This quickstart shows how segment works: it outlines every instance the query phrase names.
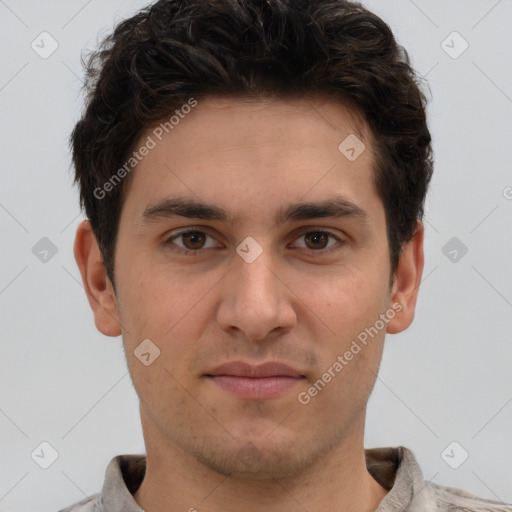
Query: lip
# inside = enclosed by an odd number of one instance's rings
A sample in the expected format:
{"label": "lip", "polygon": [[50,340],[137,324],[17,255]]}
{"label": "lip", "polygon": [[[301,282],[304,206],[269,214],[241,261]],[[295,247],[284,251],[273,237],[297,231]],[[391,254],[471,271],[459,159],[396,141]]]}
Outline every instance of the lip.
{"label": "lip", "polygon": [[285,364],[277,362],[269,362],[258,365],[254,365],[241,361],[236,361],[223,364],[208,372],[206,375],[211,376],[227,375],[231,376],[259,378],[264,377],[275,377],[279,376],[294,377],[304,377],[301,372]]}
{"label": "lip", "polygon": [[240,361],[223,364],[205,374],[205,377],[225,391],[235,395],[239,398],[253,400],[264,400],[274,398],[279,396],[302,381],[305,377],[301,372],[285,364],[277,362],[269,362],[259,365],[253,365]]}

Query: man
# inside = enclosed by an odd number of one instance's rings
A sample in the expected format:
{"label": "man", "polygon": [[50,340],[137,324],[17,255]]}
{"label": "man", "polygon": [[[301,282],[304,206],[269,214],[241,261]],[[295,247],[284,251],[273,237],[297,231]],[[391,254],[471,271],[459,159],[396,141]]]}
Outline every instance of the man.
{"label": "man", "polygon": [[233,511],[510,511],[512,507],[425,481],[412,452],[403,446],[364,450],[365,412],[381,360],[385,333],[400,333],[412,323],[423,266],[423,206],[432,172],[431,138],[426,124],[425,99],[406,54],[383,21],[358,4],[346,1],[162,0],[121,23],[87,64],[87,106],[71,137],[76,180],[88,219],[78,226],[74,251],[98,330],[108,336],[122,336],[130,374],[138,396],[147,455],[118,455],[108,466],[102,492],[65,510],[118,512]]}

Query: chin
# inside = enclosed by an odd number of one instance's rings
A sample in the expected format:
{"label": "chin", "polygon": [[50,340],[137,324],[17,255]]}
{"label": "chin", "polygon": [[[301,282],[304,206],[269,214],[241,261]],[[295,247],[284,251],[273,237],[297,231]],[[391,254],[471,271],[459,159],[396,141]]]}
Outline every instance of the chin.
{"label": "chin", "polygon": [[325,453],[329,451],[330,446],[319,446],[311,442],[303,442],[299,443],[295,440],[285,440],[281,438],[275,443],[270,441],[267,435],[260,439],[248,436],[243,438],[224,440],[220,443],[216,444],[210,439],[204,441],[201,447],[195,446],[189,451],[199,462],[208,468],[222,475],[243,479],[271,480],[294,477],[312,465]]}

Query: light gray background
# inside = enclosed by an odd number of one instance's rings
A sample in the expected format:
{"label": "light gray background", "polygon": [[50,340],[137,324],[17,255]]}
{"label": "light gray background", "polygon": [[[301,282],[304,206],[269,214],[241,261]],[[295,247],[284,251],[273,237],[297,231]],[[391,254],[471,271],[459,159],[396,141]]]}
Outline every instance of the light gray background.
{"label": "light gray background", "polygon": [[[391,25],[400,43],[409,51],[415,68],[429,80],[432,97],[428,112],[436,159],[435,173],[426,207],[426,262],[415,322],[406,332],[387,337],[380,375],[369,404],[366,433],[366,447],[404,445],[414,450],[426,478],[489,498],[512,502],[511,458],[512,394],[511,364],[512,268],[512,181],[510,148],[512,140],[512,0],[488,0],[395,0],[365,2]],[[114,0],[54,1],[0,0],[0,71],[1,145],[0,222],[2,233],[0,299],[2,335],[0,423],[1,434],[0,511],[55,511],[100,490],[108,461],[119,453],[144,453],[137,398],[128,375],[120,338],[107,338],[96,331],[72,251],[75,231],[80,219],[77,190],[72,187],[67,138],[81,108],[81,49],[95,47],[98,34],[104,34],[147,2]],[[30,456],[43,440],[51,444],[60,456],[48,469],[41,469]],[[440,454],[454,440],[469,452],[469,458],[457,469],[450,468]],[[49,32],[60,47],[44,60],[30,46],[43,30]],[[440,45],[455,30],[469,43],[469,48],[455,60]],[[48,237],[59,251],[44,264],[31,251],[42,237]],[[441,250],[454,235],[468,248],[468,253],[454,263]],[[461,39],[447,39],[452,53],[461,49]],[[461,448],[456,447],[451,460],[461,457]]]}

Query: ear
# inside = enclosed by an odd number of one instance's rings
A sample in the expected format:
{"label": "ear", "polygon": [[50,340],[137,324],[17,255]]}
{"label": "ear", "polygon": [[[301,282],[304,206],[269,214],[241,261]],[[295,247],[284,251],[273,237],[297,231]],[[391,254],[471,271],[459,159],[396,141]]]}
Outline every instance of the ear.
{"label": "ear", "polygon": [[118,312],[117,302],[113,287],[107,275],[106,270],[97,241],[89,221],[85,220],[80,223],[77,229],[74,246],[74,255],[81,274],[83,284],[91,308],[94,314],[96,328],[106,336],[119,336],[122,332]]}
{"label": "ear", "polygon": [[403,246],[397,269],[394,276],[392,289],[390,297],[390,305],[397,313],[394,318],[388,322],[386,332],[392,334],[402,332],[410,326],[414,318],[416,303],[424,265],[423,240],[424,242],[424,228],[422,223],[418,221],[415,233],[411,240]]}

